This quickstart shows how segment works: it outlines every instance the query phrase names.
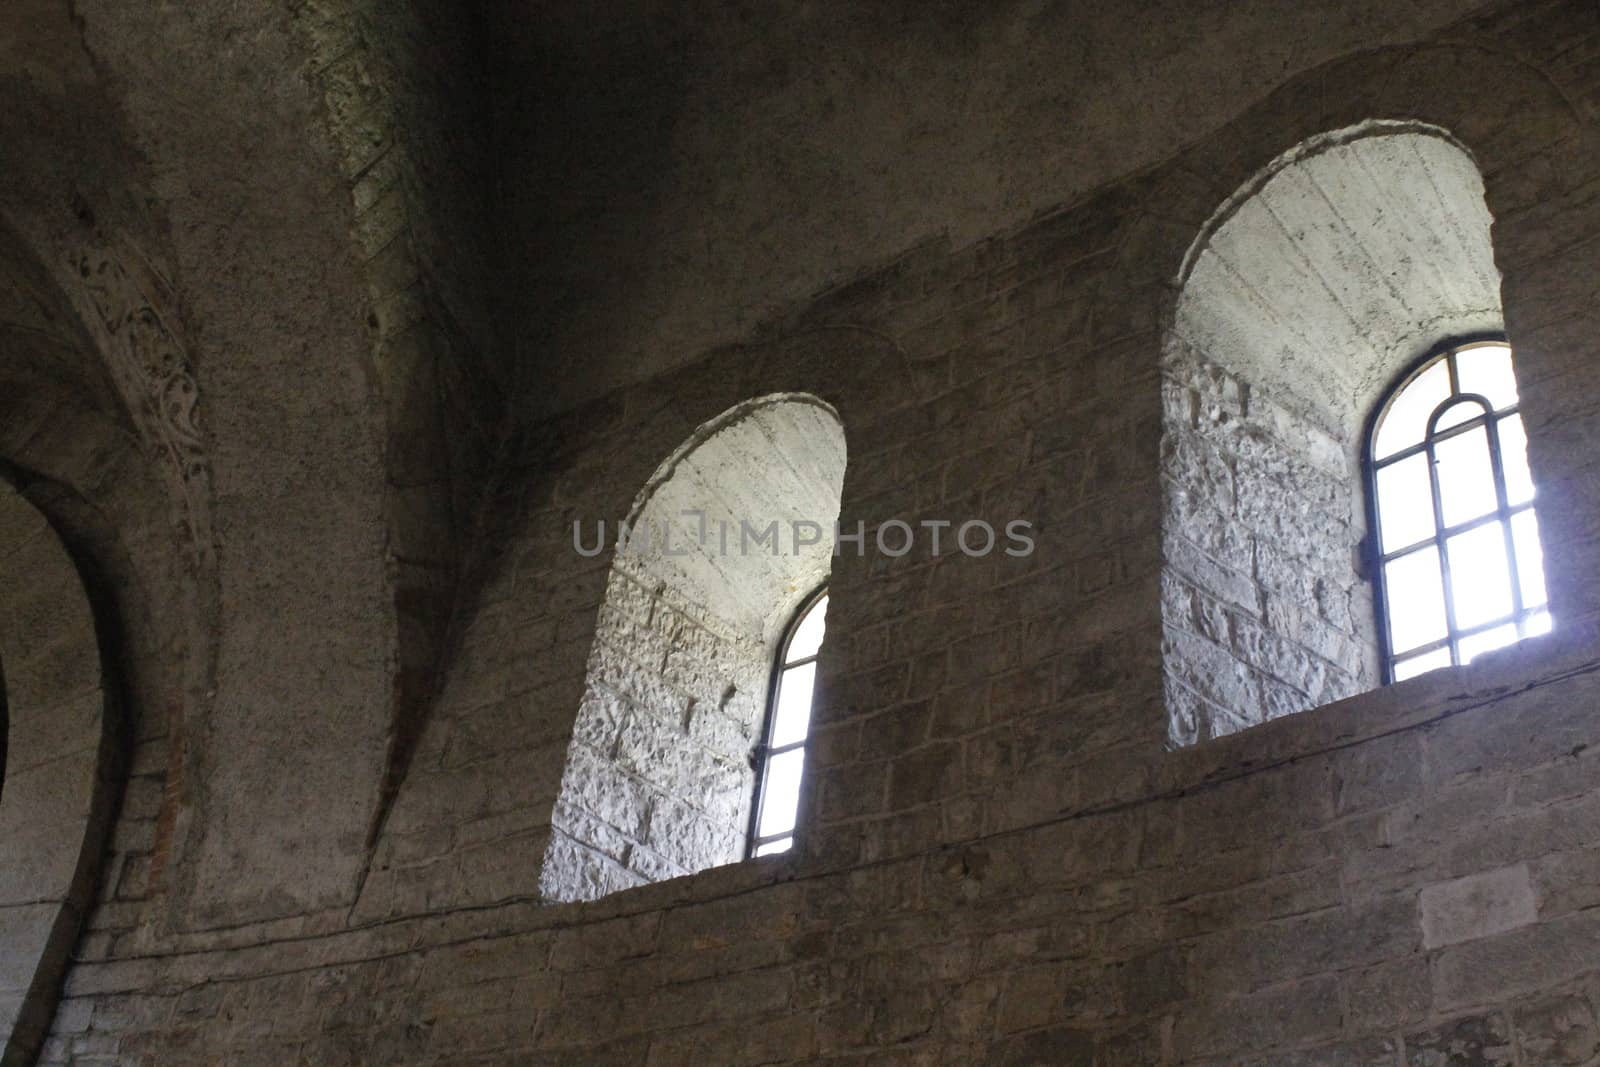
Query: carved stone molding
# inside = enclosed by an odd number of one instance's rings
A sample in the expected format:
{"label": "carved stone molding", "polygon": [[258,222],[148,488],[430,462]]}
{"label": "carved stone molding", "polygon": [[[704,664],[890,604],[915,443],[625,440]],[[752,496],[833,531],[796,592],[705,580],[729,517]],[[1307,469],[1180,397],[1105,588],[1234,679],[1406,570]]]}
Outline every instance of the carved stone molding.
{"label": "carved stone molding", "polygon": [[156,300],[157,277],[141,279],[122,259],[101,246],[80,252],[74,259],[75,270],[96,315],[91,327],[102,334],[100,346],[113,381],[126,402],[137,429],[173,492],[176,524],[190,561],[199,571],[211,569],[216,550],[210,515],[211,472],[201,424],[199,392],[192,366],[182,344],[163,319]]}

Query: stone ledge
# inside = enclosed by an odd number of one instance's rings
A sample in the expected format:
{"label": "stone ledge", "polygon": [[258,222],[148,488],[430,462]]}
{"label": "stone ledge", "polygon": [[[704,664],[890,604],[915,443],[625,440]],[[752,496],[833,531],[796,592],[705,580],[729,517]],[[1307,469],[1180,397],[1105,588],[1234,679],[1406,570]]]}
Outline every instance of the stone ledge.
{"label": "stone ledge", "polygon": [[1154,794],[1168,794],[1239,777],[1453,718],[1565,679],[1600,669],[1600,625],[1592,622],[1560,628],[1555,632],[1485,655],[1472,664],[1435,671],[1262,724],[1198,745],[1169,752],[1158,762]]}

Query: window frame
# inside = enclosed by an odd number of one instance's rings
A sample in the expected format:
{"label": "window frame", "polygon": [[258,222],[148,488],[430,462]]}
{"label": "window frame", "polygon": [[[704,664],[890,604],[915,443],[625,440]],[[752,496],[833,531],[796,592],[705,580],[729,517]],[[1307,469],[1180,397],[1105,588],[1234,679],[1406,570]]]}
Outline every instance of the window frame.
{"label": "window frame", "polygon": [[798,810],[795,825],[785,832],[769,835],[764,840],[758,832],[766,798],[766,786],[771,761],[774,756],[799,749],[803,752],[810,742],[810,731],[809,710],[806,735],[798,741],[787,744],[774,751],[770,743],[775,725],[784,675],[790,670],[819,662],[822,645],[811,655],[792,662],[788,661],[789,649],[800,628],[821,600],[828,596],[829,584],[825,581],[804,597],[790,615],[774,654],[767,689],[767,699],[760,740],[751,753],[751,761],[755,772],[750,817],[746,840],[745,859],[756,859],[759,848],[783,838],[797,838],[799,831]]}
{"label": "window frame", "polygon": [[[1503,332],[1483,332],[1450,337],[1434,345],[1393,379],[1369,414],[1363,437],[1362,465],[1367,524],[1365,558],[1371,578],[1383,685],[1394,683],[1397,659],[1424,655],[1442,648],[1449,651],[1452,666],[1460,666],[1459,645],[1463,640],[1509,624],[1518,628],[1517,642],[1527,638],[1526,623],[1536,614],[1550,611],[1548,601],[1532,611],[1525,606],[1520,572],[1510,521],[1514,514],[1536,511],[1536,497],[1515,506],[1509,504],[1498,424],[1523,411],[1520,390],[1516,402],[1499,410],[1482,394],[1461,392],[1456,354],[1485,344],[1507,347],[1515,373],[1515,348]],[[1456,624],[1456,607],[1447,544],[1449,538],[1492,523],[1501,524],[1508,567],[1512,601],[1511,614],[1463,629]],[[1434,545],[1439,556],[1446,631],[1444,638],[1398,652],[1393,648],[1385,563],[1423,549],[1428,544]],[[1482,427],[1485,433],[1496,497],[1495,510],[1448,527],[1444,524],[1434,449],[1438,443]],[[1378,493],[1378,471],[1417,454],[1426,455],[1435,529],[1431,537],[1384,552]],[[1446,362],[1450,392],[1428,415],[1423,438],[1379,460],[1376,456],[1377,434],[1397,398],[1429,369],[1441,361]],[[1474,402],[1483,409],[1467,420],[1436,431],[1437,421],[1448,409],[1463,402]]]}

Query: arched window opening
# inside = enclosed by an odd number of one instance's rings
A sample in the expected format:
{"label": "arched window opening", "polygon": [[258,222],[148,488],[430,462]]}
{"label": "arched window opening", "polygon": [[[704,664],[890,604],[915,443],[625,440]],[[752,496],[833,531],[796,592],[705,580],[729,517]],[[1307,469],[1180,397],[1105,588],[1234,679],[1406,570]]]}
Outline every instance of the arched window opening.
{"label": "arched window opening", "polygon": [[813,594],[796,613],[779,645],[761,744],[756,751],[756,787],[748,851],[751,857],[787,852],[793,845],[812,707],[817,661],[825,631],[828,598],[824,588]]}
{"label": "arched window opening", "polygon": [[[547,900],[581,900],[738,861],[752,855],[751,836],[787,819],[786,836],[793,830],[804,750],[791,746],[805,735],[814,658],[798,654],[823,617],[811,594],[829,580],[846,458],[845,436],[836,411],[813,395],[790,393],[748,400],[703,425],[657,467],[628,514],[629,543],[615,553],[596,625],[540,878]],[[776,669],[779,715],[768,714]],[[762,797],[769,803],[765,817],[752,810]]]}
{"label": "arched window opening", "polygon": [[[1500,337],[1504,327],[1490,216],[1474,158],[1446,131],[1410,120],[1374,120],[1310,139],[1278,157],[1219,206],[1186,254],[1163,351],[1163,663],[1169,745],[1193,744],[1353,695],[1440,657],[1467,656],[1543,625],[1530,585],[1519,605],[1513,589],[1500,601],[1486,582],[1469,602],[1458,598],[1459,617],[1429,629],[1412,619],[1419,606],[1399,603],[1429,552],[1455,552],[1472,571],[1497,533],[1537,538],[1513,485],[1502,509],[1491,478],[1474,483],[1478,497],[1448,492],[1440,521],[1416,533],[1421,511],[1386,515],[1382,567],[1363,567],[1362,547],[1378,540],[1368,488],[1431,502],[1426,458],[1409,465],[1398,450],[1423,441],[1438,404],[1455,395],[1434,421],[1442,478],[1457,478],[1464,450],[1494,438],[1504,455],[1522,424],[1489,362],[1492,349],[1461,350],[1461,394],[1454,390],[1450,360],[1418,375],[1426,389],[1445,381],[1410,424],[1408,442],[1373,456],[1372,419],[1400,370],[1445,338]],[[1385,450],[1413,402],[1409,389],[1379,430]],[[1390,571],[1392,621],[1379,608],[1378,570]],[[1424,545],[1423,538],[1443,530],[1445,540]]]}
{"label": "arched window opening", "polygon": [[1370,439],[1370,496],[1379,556],[1380,624],[1385,643],[1385,677],[1399,681],[1436,668],[1469,662],[1478,655],[1551,630],[1543,563],[1511,349],[1502,339],[1447,347],[1431,356],[1401,381],[1379,409]]}

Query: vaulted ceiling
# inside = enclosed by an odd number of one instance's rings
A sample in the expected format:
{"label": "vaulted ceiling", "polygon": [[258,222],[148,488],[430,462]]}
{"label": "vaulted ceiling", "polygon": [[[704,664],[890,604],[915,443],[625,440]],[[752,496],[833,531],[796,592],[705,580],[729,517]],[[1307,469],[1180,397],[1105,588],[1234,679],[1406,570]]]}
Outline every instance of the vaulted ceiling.
{"label": "vaulted ceiling", "polygon": [[1399,371],[1442,339],[1503,329],[1500,295],[1482,179],[1472,158],[1437,129],[1379,122],[1329,136],[1293,151],[1219,210],[1214,227],[1191,252],[1191,269],[1178,307],[1176,329],[1183,338],[1267,395],[1308,415],[1335,438],[1348,441],[1358,434],[1366,412]]}

